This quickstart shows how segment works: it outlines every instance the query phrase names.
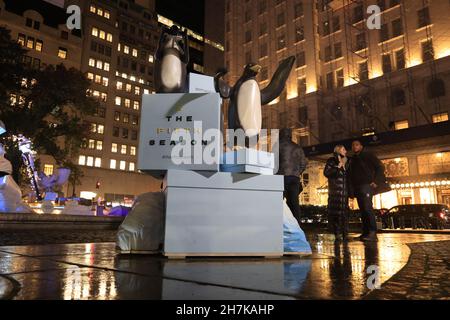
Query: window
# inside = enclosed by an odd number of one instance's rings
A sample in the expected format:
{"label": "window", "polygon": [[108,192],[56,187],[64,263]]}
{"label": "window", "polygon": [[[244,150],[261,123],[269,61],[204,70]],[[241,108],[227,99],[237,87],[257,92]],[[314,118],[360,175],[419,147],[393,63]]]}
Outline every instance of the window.
{"label": "window", "polygon": [[323,35],[325,36],[330,34],[330,25],[329,21],[324,21],[323,24]]}
{"label": "window", "polygon": [[115,137],[119,137],[120,131],[121,130],[117,127],[113,127],[113,136]]}
{"label": "window", "polygon": [[259,36],[265,35],[267,32],[267,23],[265,22],[260,24],[259,32]]}
{"label": "window", "polygon": [[95,140],[91,139],[90,139],[88,143],[88,148],[91,149],[95,149]]}
{"label": "window", "polygon": [[429,13],[429,9],[428,7],[424,7],[417,12],[418,16],[418,28],[421,28],[431,24],[430,16]]}
{"label": "window", "polygon": [[399,18],[397,19],[392,21],[392,35],[393,37],[397,37],[403,34],[403,27],[401,18]]}
{"label": "window", "polygon": [[100,125],[100,123],[97,127],[97,133],[100,134],[104,134],[104,125]]}
{"label": "window", "polygon": [[116,143],[112,143],[111,152],[113,153],[117,153],[118,151],[118,144]]}
{"label": "window", "polygon": [[137,49],[132,49],[132,56],[137,57],[138,56],[138,52]]}
{"label": "window", "polygon": [[123,122],[125,123],[129,123],[130,117],[130,115],[128,114],[124,114],[123,117]]}
{"label": "window", "polygon": [[382,56],[382,69],[384,74],[389,73],[392,71],[391,59],[391,55],[389,54],[385,54],[383,55]]}
{"label": "window", "polygon": [[102,30],[99,30],[99,38],[104,40],[105,38],[106,40],[106,32]]}
{"label": "window", "polygon": [[130,118],[132,119],[131,123],[132,121],[132,125],[138,125],[139,121],[139,120],[138,116],[134,115]]}
{"label": "window", "polygon": [[129,99],[125,99],[124,105],[126,108],[130,108],[131,104],[131,100]]}
{"label": "window", "polygon": [[262,13],[266,12],[267,8],[267,0],[260,0],[258,4],[258,13],[260,14],[264,14]]}
{"label": "window", "polygon": [[334,76],[333,72],[331,72],[326,74],[326,81],[327,89],[329,90],[333,89],[334,83]]}
{"label": "window", "polygon": [[140,95],[141,89],[140,91],[140,87],[135,87],[135,95]]}
{"label": "window", "polygon": [[438,78],[431,80],[428,85],[428,98],[430,99],[434,99],[445,96],[446,94],[445,84],[443,80]]}
{"label": "window", "polygon": [[298,79],[298,95],[305,95],[306,93],[306,78],[304,77]]}
{"label": "window", "polygon": [[362,21],[364,18],[364,9],[362,5],[358,5],[360,6],[355,7],[353,13],[353,23],[356,23]]}
{"label": "window", "polygon": [[118,162],[114,159],[111,159],[110,162],[110,169],[116,169],[117,163]]}
{"label": "window", "polygon": [[303,16],[303,5],[300,1],[300,3],[295,4],[294,9],[295,18],[297,18]]}
{"label": "window", "polygon": [[30,49],[33,49],[34,47],[34,38],[30,37],[28,37],[26,43],[26,47]]}
{"label": "window", "polygon": [[284,34],[283,34],[278,37],[277,48],[277,50],[281,50],[285,48],[286,48],[286,38]]}
{"label": "window", "polygon": [[136,154],[136,147],[132,146],[130,148],[130,154],[131,156],[135,156]]}
{"label": "window", "polygon": [[36,45],[35,47],[36,51],[40,52],[42,51],[43,43],[41,40],[36,40]]}
{"label": "window", "polygon": [[54,171],[54,166],[50,164],[45,164],[44,167],[44,173],[48,176],[49,176],[53,175]]}
{"label": "window", "polygon": [[327,62],[331,61],[332,59],[332,50],[331,46],[327,46],[326,48],[325,46],[324,57],[324,61]]}
{"label": "window", "polygon": [[343,69],[340,69],[336,71],[336,84],[338,88],[340,88],[344,86],[344,78]]}
{"label": "window", "polygon": [[25,46],[25,38],[26,38],[24,34],[19,33],[18,36],[18,41],[17,39],[18,44],[22,45],[20,46]]}
{"label": "window", "polygon": [[394,123],[395,130],[400,130],[407,129],[409,128],[409,124],[408,120],[401,120],[403,121],[398,121]]}
{"label": "window", "polygon": [[252,34],[251,30],[247,30],[245,34],[245,43],[251,42],[252,40]]}
{"label": "window", "polygon": [[135,110],[139,110],[140,108],[140,102],[138,101],[134,101],[133,104],[133,109]]}
{"label": "window", "polygon": [[121,104],[121,97],[116,96],[115,101],[116,106],[120,106]]}
{"label": "window", "polygon": [[103,70],[104,69],[106,71],[110,71],[110,64],[106,62],[104,62]]}
{"label": "window", "polygon": [[129,46],[126,46],[125,44],[124,48],[124,52],[125,54],[129,54],[129,50],[130,50]]}
{"label": "window", "polygon": [[378,42],[383,42],[388,40],[389,38],[389,31],[388,24],[382,24],[379,33],[380,37],[380,41]]}
{"label": "window", "polygon": [[335,43],[334,46],[334,58],[337,59],[342,57],[342,45],[340,41],[339,43]]}
{"label": "window", "polygon": [[94,166],[97,168],[100,168],[101,166],[101,158],[96,157],[95,160]]}
{"label": "window", "polygon": [[421,43],[422,51],[422,58],[423,62],[429,61],[434,59],[434,53],[433,44],[431,39],[428,40]]}
{"label": "window", "polygon": [[131,162],[129,164],[129,171],[133,171],[131,172],[135,171],[135,163]]}
{"label": "window", "polygon": [[126,84],[126,90],[125,88],[126,92],[130,93],[132,89],[132,88],[131,84]]}
{"label": "window", "polygon": [[92,13],[96,13],[96,7],[93,5],[91,5],[90,8],[90,12]]}
{"label": "window", "polygon": [[404,90],[400,88],[398,88],[393,90],[391,96],[392,104],[394,107],[397,106],[402,106],[406,104],[406,98]]}
{"label": "window", "polygon": [[339,16],[335,16],[332,21],[333,25],[333,32],[336,32],[340,30],[340,20]]}
{"label": "window", "polygon": [[299,26],[298,28],[297,26],[296,33],[296,42],[299,42],[304,40],[304,28],[303,26]]}
{"label": "window", "polygon": [[118,111],[115,111],[114,116],[114,120],[116,121],[120,121],[121,115],[122,114]]}
{"label": "window", "polygon": [[132,130],[131,133],[131,140],[136,141],[138,136],[138,132],[136,130]]}
{"label": "window", "polygon": [[363,62],[358,64],[359,70],[359,80],[363,81],[368,79],[368,65],[367,61]]}
{"label": "window", "polygon": [[356,36],[356,50],[358,51],[366,48],[367,46],[365,33],[363,31]]}
{"label": "window", "polygon": [[86,162],[86,166],[93,167],[94,165],[94,157],[90,156],[88,156]]}
{"label": "window", "polygon": [[60,47],[59,48],[58,53],[58,57],[62,59],[67,59],[67,49]]}
{"label": "window", "polygon": [[[116,89],[119,90],[123,90],[123,83],[119,81],[117,81],[116,85]],[[117,104],[120,105],[120,104],[121,103]]]}
{"label": "window", "polygon": [[127,145],[122,145],[121,148],[121,154],[126,155],[127,153]]}
{"label": "window", "polygon": [[103,150],[103,141],[97,141],[96,144],[96,150],[101,151]]}
{"label": "window", "polygon": [[27,27],[32,27],[33,20],[29,18],[26,18],[26,22],[25,23]]}
{"label": "window", "polygon": [[449,120],[449,116],[447,112],[443,113],[441,113],[433,115],[432,118],[433,123],[436,123],[445,122]]}
{"label": "window", "polygon": [[120,170],[126,170],[126,161],[122,161],[124,160],[120,161]]}
{"label": "window", "polygon": [[124,139],[128,139],[128,133],[129,133],[128,129],[124,128],[122,128],[122,138]]}
{"label": "window", "polygon": [[284,12],[282,12],[277,15],[277,28],[278,28],[284,25],[285,23],[285,17]]}
{"label": "window", "polygon": [[404,49],[401,49],[395,52],[396,67],[398,71],[405,68],[405,56]]}
{"label": "window", "polygon": [[84,166],[86,163],[86,156],[82,155],[79,156],[78,164]]}
{"label": "window", "polygon": [[98,37],[99,31],[96,27],[93,27],[92,30],[91,35],[97,37]]}

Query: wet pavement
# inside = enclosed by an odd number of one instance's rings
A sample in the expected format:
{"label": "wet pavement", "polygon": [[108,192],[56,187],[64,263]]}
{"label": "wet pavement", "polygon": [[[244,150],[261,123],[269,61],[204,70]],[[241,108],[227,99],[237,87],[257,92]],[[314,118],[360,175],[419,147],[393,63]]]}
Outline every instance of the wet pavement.
{"label": "wet pavement", "polygon": [[[14,299],[181,299],[237,299],[353,299],[370,298],[374,299],[397,298],[428,299],[427,295],[421,288],[421,283],[429,284],[449,275],[442,272],[448,269],[450,235],[409,234],[380,234],[378,243],[366,244],[356,241],[345,244],[335,244],[332,235],[310,235],[313,255],[301,258],[294,257],[272,260],[251,258],[223,259],[200,258],[176,261],[154,256],[129,256],[116,254],[114,243],[0,247],[0,298],[14,295]],[[371,265],[377,267],[382,290],[370,290],[367,285],[370,275],[366,272]],[[438,291],[434,290],[435,298],[448,298],[448,278],[443,280]],[[400,285],[403,291],[397,290],[398,295],[387,295]],[[416,266],[410,270],[416,274],[408,274],[409,265]],[[411,245],[414,259],[409,259],[411,251]],[[433,268],[438,271],[429,272]]]}

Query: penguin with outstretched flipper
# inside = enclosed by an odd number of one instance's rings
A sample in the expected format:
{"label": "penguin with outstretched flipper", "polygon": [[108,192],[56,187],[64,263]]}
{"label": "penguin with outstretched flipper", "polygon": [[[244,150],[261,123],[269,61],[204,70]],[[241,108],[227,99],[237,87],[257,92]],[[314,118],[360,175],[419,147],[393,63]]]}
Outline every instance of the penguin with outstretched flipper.
{"label": "penguin with outstretched flipper", "polygon": [[158,93],[184,93],[188,91],[187,66],[189,62],[189,48],[187,31],[181,32],[179,28],[174,25],[170,29],[164,27],[160,37],[159,44],[155,56],[155,72],[154,81],[157,94]]}
{"label": "penguin with outstretched flipper", "polygon": [[226,69],[219,70],[215,77],[215,90],[220,93],[222,98],[230,100],[228,115],[228,129],[243,129],[247,137],[257,136],[260,132],[262,125],[262,113],[261,106],[269,103],[279,97],[284,89],[296,58],[292,56],[283,60],[279,65],[268,86],[260,91],[256,78],[262,67],[254,63],[250,63],[245,66],[243,74],[232,88],[222,79],[227,73]]}

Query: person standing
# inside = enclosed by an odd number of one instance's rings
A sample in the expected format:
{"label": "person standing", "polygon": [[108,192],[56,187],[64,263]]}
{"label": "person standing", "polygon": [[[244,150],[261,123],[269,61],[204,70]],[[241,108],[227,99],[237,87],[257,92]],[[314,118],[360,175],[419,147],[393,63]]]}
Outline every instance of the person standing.
{"label": "person standing", "polygon": [[356,140],[352,144],[352,148],[354,155],[350,161],[349,173],[351,185],[351,196],[356,197],[361,214],[362,226],[362,235],[358,238],[362,241],[377,241],[377,228],[372,199],[375,194],[381,193],[386,184],[386,179],[384,173],[384,167],[380,160],[373,154],[364,150],[364,147],[360,141]]}
{"label": "person standing", "polygon": [[337,145],[334,150],[334,155],[327,162],[324,170],[324,174],[328,179],[328,218],[330,229],[334,233],[336,241],[348,241],[348,202],[349,198],[348,177],[349,162],[346,156],[347,151],[343,145]]}
{"label": "person standing", "polygon": [[299,201],[299,195],[303,190],[300,179],[300,175],[306,170],[307,162],[303,149],[297,144],[292,141],[292,130],[286,128],[280,130],[280,134],[279,139],[280,139],[279,158],[279,169],[278,174],[284,176],[284,197],[286,198],[287,204],[296,219],[300,222],[301,211]]}

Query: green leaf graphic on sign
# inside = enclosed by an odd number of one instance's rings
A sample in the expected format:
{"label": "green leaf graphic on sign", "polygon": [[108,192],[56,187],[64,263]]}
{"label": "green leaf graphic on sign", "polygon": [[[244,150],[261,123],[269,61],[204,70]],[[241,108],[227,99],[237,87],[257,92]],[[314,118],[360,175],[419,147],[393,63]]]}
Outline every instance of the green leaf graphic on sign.
{"label": "green leaf graphic on sign", "polygon": [[197,94],[184,94],[173,106],[168,112],[165,117],[170,117],[177,113],[178,112],[180,112],[185,105],[206,95],[208,94],[206,93],[201,93]]}

